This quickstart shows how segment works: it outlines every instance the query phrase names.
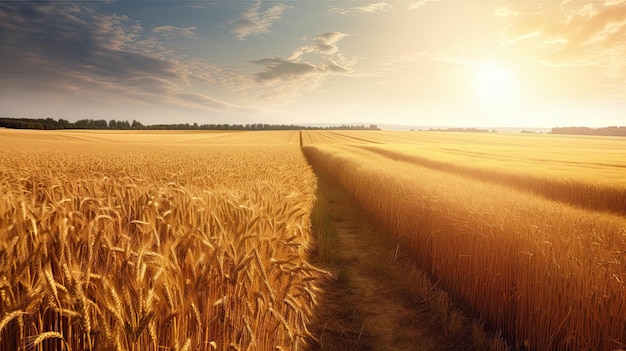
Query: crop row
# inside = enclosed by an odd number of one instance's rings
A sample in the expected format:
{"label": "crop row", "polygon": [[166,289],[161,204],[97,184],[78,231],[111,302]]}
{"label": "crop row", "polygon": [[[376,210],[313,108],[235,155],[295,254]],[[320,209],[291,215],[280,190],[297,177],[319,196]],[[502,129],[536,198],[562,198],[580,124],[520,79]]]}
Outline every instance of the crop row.
{"label": "crop row", "polygon": [[623,217],[578,209],[499,185],[391,159],[361,148],[337,145],[308,145],[302,149],[316,171],[334,179],[358,201],[377,221],[404,241],[416,260],[449,292],[493,327],[501,330],[521,348],[548,350],[609,350],[623,348],[626,341],[626,316],[624,254],[626,250],[626,224]]}
{"label": "crop row", "polygon": [[615,183],[603,182],[599,179],[585,176],[584,172],[569,176],[563,172],[550,174],[544,170],[533,168],[506,168],[499,164],[503,162],[491,162],[487,164],[458,163],[453,160],[442,160],[441,156],[430,155],[428,151],[418,154],[405,148],[400,148],[386,145],[381,147],[364,145],[359,147],[395,160],[410,162],[422,166],[437,170],[455,173],[485,181],[511,186],[520,190],[528,191],[551,200],[563,202],[586,209],[598,211],[607,211],[626,216],[626,187]]}

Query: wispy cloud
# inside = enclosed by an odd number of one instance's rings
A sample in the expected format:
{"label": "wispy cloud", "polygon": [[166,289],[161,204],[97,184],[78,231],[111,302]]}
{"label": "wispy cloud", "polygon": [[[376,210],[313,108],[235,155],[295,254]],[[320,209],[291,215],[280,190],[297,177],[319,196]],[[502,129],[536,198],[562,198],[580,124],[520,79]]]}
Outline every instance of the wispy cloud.
{"label": "wispy cloud", "polygon": [[362,76],[377,77],[375,78],[403,75],[406,76],[410,74],[420,71],[415,67],[420,66],[428,66],[432,67],[444,65],[449,72],[461,72],[477,65],[477,60],[470,57],[455,55],[432,53],[421,51],[409,54],[395,55],[388,55],[385,61],[381,62],[378,67],[373,68],[366,72],[363,72]]}
{"label": "wispy cloud", "polygon": [[339,32],[328,32],[317,36],[314,39],[315,44],[312,48],[313,51],[325,54],[334,54],[338,52],[337,42],[346,36],[346,34]]}
{"label": "wispy cloud", "polygon": [[157,26],[146,32],[140,23],[124,15],[98,12],[83,4],[70,2],[56,3],[30,3],[0,2],[0,32],[3,38],[0,42],[0,64],[3,68],[0,83],[4,87],[11,86],[12,92],[24,92],[42,94],[65,92],[77,97],[86,96],[112,101],[127,101],[161,103],[183,106],[191,102],[207,108],[230,108],[230,105],[194,93],[191,78],[203,81],[210,81],[206,75],[216,71],[207,62],[202,66],[198,60],[193,61],[175,54],[168,46],[168,40],[178,36],[196,37],[195,27]]}
{"label": "wispy cloud", "polygon": [[408,10],[412,10],[417,9],[421,7],[432,0],[418,0],[414,1],[409,1],[408,5],[407,3],[407,8]]}
{"label": "wispy cloud", "polygon": [[277,58],[265,58],[251,62],[264,66],[263,70],[255,74],[255,80],[260,83],[299,79],[310,77],[314,77],[318,78],[324,75],[331,74],[344,74],[350,72],[350,68],[343,66],[332,60],[327,60],[317,65],[307,62],[300,62],[287,59]]}
{"label": "wispy cloud", "polygon": [[253,75],[253,83],[262,86],[262,90],[256,89],[259,101],[274,103],[283,103],[291,101],[304,93],[318,88],[327,77],[341,75],[355,75],[354,67],[357,59],[351,58],[346,58],[340,51],[336,43],[347,35],[339,32],[327,32],[314,37],[312,45],[303,46],[295,49],[292,55],[287,58],[279,57],[262,58],[251,62],[263,68]]}
{"label": "wispy cloud", "polygon": [[256,35],[269,32],[271,27],[274,22],[280,19],[283,13],[289,6],[278,3],[271,6],[263,10],[261,2],[257,2],[249,8],[236,19],[231,20],[231,32],[234,37],[240,40],[244,40],[251,35]]}
{"label": "wispy cloud", "polygon": [[337,43],[348,34],[338,32],[329,32],[318,35],[314,39],[314,45],[304,46],[297,48],[289,59],[298,59],[303,53],[317,53],[327,55],[332,55],[338,53],[338,48]]}
{"label": "wispy cloud", "polygon": [[[340,54],[336,43],[347,35],[339,32],[329,32],[318,35],[314,39],[314,45],[304,46],[297,48],[291,56],[285,59],[279,57],[258,59],[251,62],[265,67],[255,75],[256,82],[268,82],[297,79],[313,76],[320,76],[328,74],[344,74],[352,71],[351,63]],[[304,61],[302,56],[305,54],[317,54],[325,56],[319,63],[315,63]]]}
{"label": "wispy cloud", "polygon": [[538,51],[542,51],[538,60],[545,64],[558,66],[591,65],[602,67],[608,75],[615,76],[621,75],[626,69],[626,62],[622,58],[626,56],[626,1],[620,1],[612,0],[600,5],[593,3],[582,4],[578,2],[563,1],[558,8],[553,12],[534,10],[518,10],[511,8],[501,9],[496,13],[510,24],[505,33],[507,44],[514,45],[518,42],[532,38],[538,42]]}
{"label": "wispy cloud", "polygon": [[109,81],[114,80],[123,81],[143,77],[159,77],[165,79],[173,79],[177,77],[178,64],[132,49],[133,42],[139,39],[143,30],[139,25],[125,16],[97,13],[74,3],[38,4],[34,6],[18,3],[0,3],[4,17],[0,23],[0,29],[3,33],[3,39],[0,43],[4,54],[0,58],[3,66],[12,68],[6,72],[15,78],[38,75],[35,79],[44,79],[50,75],[61,76],[66,72],[81,73],[93,80]]}
{"label": "wispy cloud", "polygon": [[333,7],[328,10],[331,13],[335,13],[343,15],[354,15],[366,13],[371,13],[388,11],[391,9],[391,5],[385,2],[378,2],[367,5],[354,7],[344,8]]}
{"label": "wispy cloud", "polygon": [[302,78],[320,73],[321,69],[315,65],[307,62],[298,62],[293,60],[278,58],[265,58],[251,62],[257,64],[264,66],[263,70],[254,75],[257,82],[269,82]]}
{"label": "wispy cloud", "polygon": [[196,32],[197,28],[192,26],[190,27],[179,27],[168,25],[164,25],[158,26],[152,28],[152,32],[160,34],[166,37],[171,38],[178,36],[190,38],[199,38]]}
{"label": "wispy cloud", "polygon": [[234,107],[228,103],[204,94],[196,93],[180,93],[173,96],[176,97],[175,98],[198,105],[199,107],[203,107],[213,109],[228,109]]}
{"label": "wispy cloud", "polygon": [[208,4],[207,2],[200,1],[198,2],[192,2],[186,3],[186,6],[193,9],[202,9],[206,8]]}
{"label": "wispy cloud", "polygon": [[607,0],[604,2],[604,6],[615,6],[623,4],[626,4],[626,0]]}

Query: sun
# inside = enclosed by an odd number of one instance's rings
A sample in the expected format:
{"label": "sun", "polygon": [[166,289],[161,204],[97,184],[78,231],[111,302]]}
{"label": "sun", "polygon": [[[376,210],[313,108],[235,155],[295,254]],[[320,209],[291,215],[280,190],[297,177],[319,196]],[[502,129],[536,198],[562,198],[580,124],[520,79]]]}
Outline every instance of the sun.
{"label": "sun", "polygon": [[496,63],[487,63],[479,66],[474,69],[474,75],[475,83],[474,87],[477,101],[480,105],[487,107],[510,107],[514,104],[517,97],[517,80],[512,69],[504,65]]}

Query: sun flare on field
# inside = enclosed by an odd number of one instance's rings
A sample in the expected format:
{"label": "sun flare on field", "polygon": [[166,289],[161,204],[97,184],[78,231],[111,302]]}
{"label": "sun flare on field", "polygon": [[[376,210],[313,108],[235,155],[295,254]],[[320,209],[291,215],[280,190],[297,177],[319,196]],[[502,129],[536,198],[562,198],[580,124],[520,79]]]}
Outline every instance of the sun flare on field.
{"label": "sun flare on field", "polygon": [[481,106],[488,107],[511,107],[516,102],[518,91],[517,80],[515,74],[509,67],[495,63],[487,63],[479,66],[474,69],[474,75],[475,83],[474,87],[477,101]]}

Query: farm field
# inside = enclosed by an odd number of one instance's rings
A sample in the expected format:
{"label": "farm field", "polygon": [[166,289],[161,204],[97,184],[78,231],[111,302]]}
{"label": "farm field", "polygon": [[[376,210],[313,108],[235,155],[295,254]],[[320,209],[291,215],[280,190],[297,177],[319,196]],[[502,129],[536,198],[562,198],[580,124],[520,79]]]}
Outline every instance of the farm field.
{"label": "farm field", "polygon": [[420,265],[454,297],[485,320],[492,328],[500,330],[520,349],[541,350],[611,350],[624,348],[626,323],[624,252],[626,248],[626,219],[624,215],[624,189],[626,153],[626,140],[618,138],[558,137],[550,135],[516,135],[384,132],[380,133],[343,132],[329,133],[306,131],[303,136],[303,151],[317,172],[334,179],[357,200],[380,225],[388,229],[404,242]]}
{"label": "farm field", "polygon": [[515,134],[488,134],[420,132],[381,132],[370,135],[357,131],[318,133],[305,131],[304,143],[350,145],[396,160],[410,162],[427,168],[454,173],[481,180],[510,186],[554,200],[593,210],[606,211],[626,215],[626,152],[621,138]]}
{"label": "farm field", "polygon": [[21,145],[27,147],[30,141],[44,142],[50,145],[61,143],[87,143],[126,144],[191,145],[198,144],[213,145],[299,145],[299,133],[295,131],[276,132],[272,131],[259,131],[252,133],[244,133],[238,131],[139,131],[101,130],[97,131],[89,130],[66,130],[42,133],[34,130],[0,130],[0,137],[9,145]]}
{"label": "farm field", "polygon": [[308,262],[311,237],[309,213],[314,200],[315,178],[300,151],[298,132],[222,133],[121,133],[84,131],[42,132],[0,130],[0,254],[0,350],[199,350],[302,348],[310,333],[306,330],[319,294],[319,283],[329,275]]}
{"label": "farm field", "polygon": [[[626,347],[626,299],[624,258],[626,244],[626,140],[620,138],[514,134],[465,134],[434,132],[347,131],[214,132],[38,131],[0,129],[0,316],[0,350],[61,349],[276,350],[333,349],[332,345],[344,345],[343,349],[405,349],[426,332],[402,329],[403,337],[395,339],[382,332],[402,323],[425,329],[423,321],[435,318],[408,311],[407,316],[374,323],[388,304],[366,310],[379,300],[366,300],[383,290],[399,307],[405,297],[419,309],[446,309],[433,325],[446,330],[419,345],[418,350],[447,349],[437,338],[472,337],[471,333],[454,327],[461,313],[450,309],[449,302],[431,303],[445,295],[511,342],[490,347],[495,350],[616,350]],[[341,237],[333,245],[347,252],[328,265],[311,256],[323,252],[315,236],[316,214],[325,203]],[[340,315],[319,309],[328,304],[329,283],[340,294],[358,294],[338,298],[347,309]],[[486,349],[475,341],[458,340],[446,346],[455,349]],[[388,277],[398,277],[407,270],[405,292],[386,290],[395,285]],[[360,207],[351,209],[336,193],[342,191]],[[352,275],[353,285],[343,285],[336,273]],[[356,324],[346,325],[358,309],[364,318]],[[403,258],[403,265],[394,267],[384,260]],[[332,336],[340,343],[323,345]],[[425,288],[427,277],[437,285]],[[414,272],[413,264],[426,272]]]}

